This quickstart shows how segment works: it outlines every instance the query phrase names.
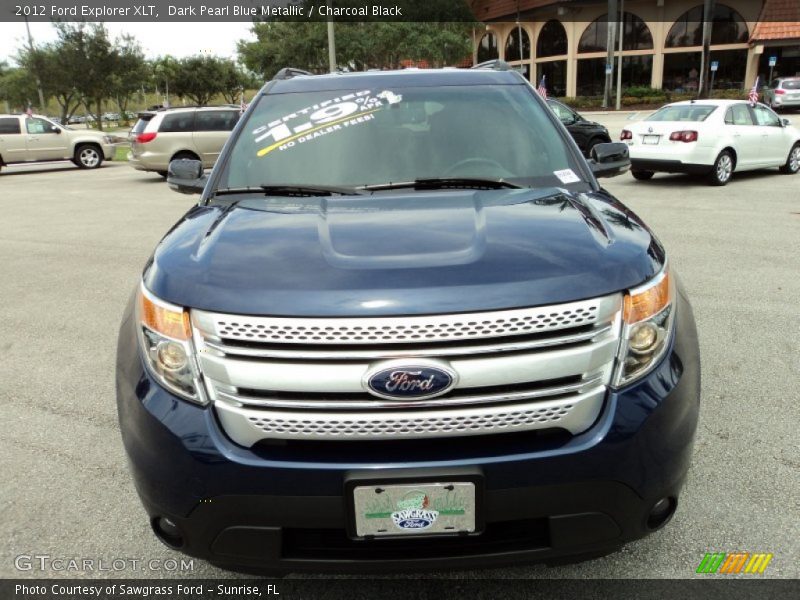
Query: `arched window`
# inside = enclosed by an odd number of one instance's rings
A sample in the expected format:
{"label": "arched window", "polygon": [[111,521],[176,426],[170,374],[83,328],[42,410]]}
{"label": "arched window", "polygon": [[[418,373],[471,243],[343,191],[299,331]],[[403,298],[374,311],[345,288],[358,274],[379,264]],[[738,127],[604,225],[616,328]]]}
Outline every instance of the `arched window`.
{"label": "arched window", "polygon": [[479,63],[499,58],[497,42],[497,37],[492,32],[487,32],[481,39],[478,45],[477,54],[477,62]]}
{"label": "arched window", "polygon": [[[518,26],[514,28],[508,36],[505,49],[505,61],[511,61],[526,60],[530,58],[531,47],[529,35],[524,29]],[[522,41],[522,56],[520,56],[520,37]]]}
{"label": "arched window", "polygon": [[[644,50],[653,49],[653,44],[651,32],[643,20],[634,14],[625,11],[624,16],[624,25],[623,50]],[[578,47],[578,53],[599,52],[606,52],[608,15],[604,14],[588,26],[581,37]]]}
{"label": "arched window", "polygon": [[[739,13],[726,5],[716,4],[712,25],[711,45],[722,44],[746,43],[749,38],[749,32],[746,24]],[[702,45],[703,20],[703,6],[696,6],[685,13],[673,24],[666,38],[665,47],[670,48],[696,46]]]}
{"label": "arched window", "polygon": [[567,55],[567,36],[564,26],[557,20],[550,20],[545,23],[540,32],[537,42],[537,58],[563,55]]}

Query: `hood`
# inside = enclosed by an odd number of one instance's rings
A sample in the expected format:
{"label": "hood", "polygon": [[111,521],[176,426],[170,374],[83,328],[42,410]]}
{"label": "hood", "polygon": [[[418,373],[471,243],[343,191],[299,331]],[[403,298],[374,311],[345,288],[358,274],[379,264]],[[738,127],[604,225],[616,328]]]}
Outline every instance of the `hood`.
{"label": "hood", "polygon": [[312,316],[364,316],[450,313],[553,304],[609,294],[639,285],[656,274],[664,262],[664,251],[644,224],[624,206],[603,192],[574,194],[553,189],[381,193],[368,196],[312,198],[253,198],[233,204],[194,207],[161,241],[145,271],[145,285],[156,295],[177,305],[238,314]]}

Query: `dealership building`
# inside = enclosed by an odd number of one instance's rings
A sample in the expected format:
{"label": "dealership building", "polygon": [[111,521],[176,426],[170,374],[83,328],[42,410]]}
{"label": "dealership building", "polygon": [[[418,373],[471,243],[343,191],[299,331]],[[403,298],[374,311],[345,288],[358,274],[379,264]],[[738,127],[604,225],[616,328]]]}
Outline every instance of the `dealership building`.
{"label": "dealership building", "polygon": [[[605,79],[608,9],[607,0],[472,0],[470,4],[476,18],[486,26],[475,30],[473,59],[474,63],[499,58],[518,68],[533,82],[538,82],[544,74],[549,93],[558,96],[602,96]],[[748,89],[760,77],[761,84],[767,84],[772,69],[773,77],[800,75],[800,0],[716,0],[711,37],[711,62],[715,67],[714,89]],[[616,0],[623,10],[622,65],[622,88],[644,86],[688,93],[697,90],[702,55],[703,4],[701,0]],[[615,65],[620,57],[618,36],[615,46]]]}

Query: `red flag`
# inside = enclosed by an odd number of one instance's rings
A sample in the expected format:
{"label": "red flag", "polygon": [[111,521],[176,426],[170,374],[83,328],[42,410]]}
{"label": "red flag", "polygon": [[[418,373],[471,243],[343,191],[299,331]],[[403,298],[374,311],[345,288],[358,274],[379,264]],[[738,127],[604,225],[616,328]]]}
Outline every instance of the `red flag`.
{"label": "red flag", "polygon": [[537,91],[543,99],[547,100],[547,91],[545,81],[545,75],[543,75],[539,84]]}
{"label": "red flag", "polygon": [[758,90],[759,77],[757,77],[753,87],[750,90],[748,98],[752,105],[755,105],[758,101],[759,97]]}

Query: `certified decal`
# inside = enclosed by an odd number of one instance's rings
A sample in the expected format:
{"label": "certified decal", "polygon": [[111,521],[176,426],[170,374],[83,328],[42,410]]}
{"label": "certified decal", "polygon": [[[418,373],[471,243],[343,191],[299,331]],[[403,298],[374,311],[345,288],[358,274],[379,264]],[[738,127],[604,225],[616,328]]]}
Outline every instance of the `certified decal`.
{"label": "certified decal", "polygon": [[285,151],[304,143],[312,141],[333,133],[371,121],[375,113],[385,107],[399,103],[403,96],[387,90],[376,93],[370,90],[363,91],[351,93],[315,104],[289,114],[257,128],[252,131],[255,143],[262,146],[257,152],[257,156],[263,157],[276,150]]}

